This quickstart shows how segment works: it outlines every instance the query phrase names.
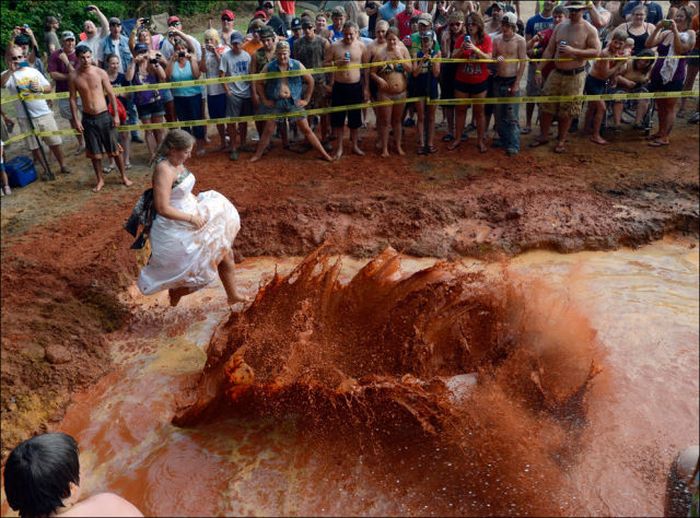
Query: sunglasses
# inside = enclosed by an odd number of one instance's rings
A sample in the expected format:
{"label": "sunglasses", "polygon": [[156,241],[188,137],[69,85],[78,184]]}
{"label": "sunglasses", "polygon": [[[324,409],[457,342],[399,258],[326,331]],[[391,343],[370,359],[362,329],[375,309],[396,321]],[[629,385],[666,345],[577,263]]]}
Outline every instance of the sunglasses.
{"label": "sunglasses", "polygon": [[20,55],[21,56],[12,56],[11,59],[13,61],[18,61],[22,59],[24,57]]}
{"label": "sunglasses", "polygon": [[181,22],[173,22],[168,25],[169,27],[180,26],[181,24]]}
{"label": "sunglasses", "polygon": [[230,22],[234,21],[233,20],[233,19],[227,17],[223,17],[222,16],[221,21]]}
{"label": "sunglasses", "polygon": [[110,26],[115,26],[113,27],[121,26],[121,23],[110,23]]}

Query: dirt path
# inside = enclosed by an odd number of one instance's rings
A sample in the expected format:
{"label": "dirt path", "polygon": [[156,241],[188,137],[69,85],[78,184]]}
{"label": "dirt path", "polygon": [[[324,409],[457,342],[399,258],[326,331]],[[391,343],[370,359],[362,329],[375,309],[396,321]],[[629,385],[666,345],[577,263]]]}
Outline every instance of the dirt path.
{"label": "dirt path", "polygon": [[[493,258],[513,255],[534,248],[549,248],[566,252],[642,245],[675,230],[698,236],[698,130],[681,122],[673,135],[673,144],[661,151],[647,147],[644,142],[624,135],[607,148],[594,148],[585,138],[572,138],[568,155],[555,155],[548,149],[529,150],[510,160],[497,150],[481,156],[470,140],[459,151],[416,158],[412,131],[406,137],[408,156],[383,161],[370,151],[374,137],[365,134],[366,157],[346,157],[335,165],[315,160],[313,151],[303,155],[281,151],[279,143],[269,157],[254,166],[245,161],[229,162],[224,154],[210,155],[190,162],[200,190],[216,189],[233,200],[242,217],[242,230],[235,244],[238,256],[306,254],[325,241],[337,252],[366,257],[380,252],[387,244],[410,255],[446,257],[465,255]],[[129,249],[131,238],[121,227],[143,187],[149,184],[149,171],[137,166],[131,173],[136,188],[124,189],[112,174],[104,191],[97,196],[88,191],[93,181],[89,166],[82,158],[70,160],[77,171],[52,183],[36,183],[2,200],[2,400],[2,458],[19,440],[59,419],[73,391],[93,382],[110,369],[109,355],[104,346],[105,334],[122,327],[137,308],[125,307],[116,296],[137,277],[136,254]],[[524,147],[533,137],[523,137]]]}

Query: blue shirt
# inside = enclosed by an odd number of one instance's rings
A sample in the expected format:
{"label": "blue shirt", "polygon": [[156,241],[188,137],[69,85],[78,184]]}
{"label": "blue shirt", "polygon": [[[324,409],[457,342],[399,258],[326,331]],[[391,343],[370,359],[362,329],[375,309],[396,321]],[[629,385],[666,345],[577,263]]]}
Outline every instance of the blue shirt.
{"label": "blue shirt", "polygon": [[[192,65],[188,59],[182,69],[178,62],[173,63],[172,69],[171,82],[189,81],[195,79],[192,72]],[[201,94],[201,86],[190,86],[188,87],[177,88],[172,90],[173,96],[178,97],[187,97]]]}
{"label": "blue shirt", "polygon": [[[647,13],[646,22],[656,25],[659,21],[664,20],[663,11],[660,5],[653,1],[646,4]],[[626,3],[623,9],[623,16],[626,16],[632,13],[633,9],[638,5],[643,4],[642,0],[631,0]]]}
{"label": "blue shirt", "polygon": [[538,13],[528,19],[525,29],[525,35],[531,37],[540,32],[549,28],[553,27],[554,24],[553,17],[544,17]]}
{"label": "blue shirt", "polygon": [[378,9],[378,12],[381,19],[388,21],[395,17],[398,14],[405,10],[405,5],[403,2],[399,2],[395,10],[392,6],[391,2],[387,2]]}

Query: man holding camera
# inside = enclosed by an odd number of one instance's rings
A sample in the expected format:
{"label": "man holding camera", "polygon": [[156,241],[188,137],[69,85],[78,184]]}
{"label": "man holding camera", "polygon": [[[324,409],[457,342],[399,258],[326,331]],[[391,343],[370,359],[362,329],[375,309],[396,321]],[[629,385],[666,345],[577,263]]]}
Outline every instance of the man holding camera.
{"label": "man holding camera", "polygon": [[[50,93],[52,88],[47,79],[37,70],[29,65],[20,47],[14,45],[9,48],[7,56],[9,68],[0,75],[0,86],[7,88],[10,94],[15,95],[19,93]],[[39,131],[54,131],[58,130],[53,113],[44,99],[25,100],[26,112],[21,105],[21,101],[16,101],[16,112],[21,132],[31,131],[32,126]],[[62,140],[60,136],[55,135],[41,138],[48,146],[60,165],[62,174],[71,172],[65,165],[61,148]],[[48,172],[48,166],[44,162],[39,151],[39,144],[37,138],[28,138],[27,142],[35,161],[42,165],[45,171]],[[31,119],[31,123],[27,117],[27,113]]]}
{"label": "man holding camera", "polygon": [[95,15],[98,19],[100,23],[100,28],[98,32],[97,26],[91,19],[85,20],[83,27],[87,38],[81,43],[88,45],[92,52],[93,57],[97,56],[102,40],[108,36],[110,29],[108,20],[105,15],[101,12],[97,6],[93,5],[88,5],[85,9],[86,13]]}

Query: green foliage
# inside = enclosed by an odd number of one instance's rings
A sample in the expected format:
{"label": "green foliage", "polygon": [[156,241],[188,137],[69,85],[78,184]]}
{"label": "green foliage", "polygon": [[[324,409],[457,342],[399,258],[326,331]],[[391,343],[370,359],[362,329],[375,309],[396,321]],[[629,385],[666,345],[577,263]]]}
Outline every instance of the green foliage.
{"label": "green foliage", "polygon": [[232,8],[238,12],[240,8],[253,9],[249,4],[256,3],[250,1],[238,2],[219,0],[0,0],[0,35],[3,53],[15,26],[29,25],[34,32],[39,46],[43,47],[44,20],[49,14],[57,17],[61,22],[59,31],[71,30],[78,34],[82,31],[83,22],[88,18],[98,23],[95,14],[85,12],[85,6],[92,4],[97,5],[107,18],[114,16],[126,19],[165,12],[186,16],[198,13],[214,13],[223,8]]}

